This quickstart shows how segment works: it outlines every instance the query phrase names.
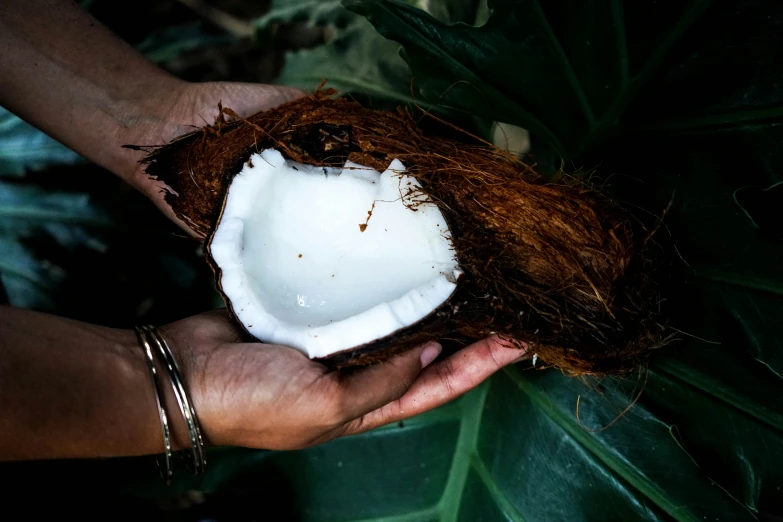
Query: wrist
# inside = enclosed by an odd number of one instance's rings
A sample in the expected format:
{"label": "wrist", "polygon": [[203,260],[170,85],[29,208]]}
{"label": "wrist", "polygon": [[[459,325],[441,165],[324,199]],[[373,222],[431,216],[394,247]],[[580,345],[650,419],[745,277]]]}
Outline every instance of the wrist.
{"label": "wrist", "polygon": [[181,129],[184,133],[185,126],[173,109],[185,95],[188,83],[171,76],[164,79],[159,79],[139,92],[132,92],[129,97],[114,100],[112,104],[111,118],[117,132],[112,141],[112,147],[117,156],[115,164],[109,168],[113,172],[146,195],[151,194],[153,185],[158,190],[156,182],[148,177],[139,163],[145,156],[145,152],[124,148],[125,145],[136,145],[145,147],[158,146],[168,143]]}
{"label": "wrist", "polygon": [[[144,345],[135,332],[125,332],[126,343],[126,373],[133,375],[132,379],[136,384],[135,389],[141,391],[135,395],[142,399],[139,407],[143,408],[148,422],[144,423],[149,427],[149,434],[156,448],[155,453],[164,453],[164,441],[161,416],[158,410],[158,399],[165,412],[169,431],[169,438],[172,451],[187,450],[191,449],[190,434],[186,420],[179,405],[170,374],[163,359],[154,344],[150,340],[150,346],[153,362],[155,368],[160,395],[156,398],[157,392]],[[189,399],[193,400],[191,390],[186,386]],[[180,358],[174,355],[179,365]]]}
{"label": "wrist", "polygon": [[[165,200],[168,189],[164,182],[150,177],[146,172],[146,165],[140,163],[146,155],[149,148],[164,145],[181,135],[191,132],[194,128],[194,116],[187,114],[187,109],[197,113],[192,103],[190,91],[191,84],[172,77],[171,81],[164,84],[158,84],[158,88],[142,99],[127,103],[118,111],[121,133],[113,142],[113,149],[118,156],[114,166],[109,169],[148,198],[172,221],[189,234],[196,235],[187,224],[177,217],[172,208]],[[125,145],[140,146],[143,150],[124,148]]]}
{"label": "wrist", "polygon": [[[162,327],[157,329],[169,347],[171,353],[179,368],[184,386],[189,400],[195,412],[205,446],[221,444],[220,430],[215,420],[220,418],[219,412],[216,416],[209,400],[209,393],[204,381],[206,361],[201,360],[189,339],[176,336],[174,332],[166,327]],[[177,444],[175,449],[191,449],[191,444],[187,423],[180,410],[168,372],[156,357],[156,366],[164,379],[165,408],[169,417],[174,416],[177,423]]]}

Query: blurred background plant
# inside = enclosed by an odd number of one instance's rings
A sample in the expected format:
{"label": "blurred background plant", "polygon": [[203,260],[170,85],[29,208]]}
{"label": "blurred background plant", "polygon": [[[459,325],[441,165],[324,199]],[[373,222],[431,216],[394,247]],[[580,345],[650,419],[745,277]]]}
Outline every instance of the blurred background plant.
{"label": "blurred background plant", "polygon": [[[365,104],[383,109],[409,103],[415,116],[428,109],[522,154],[548,173],[581,171],[654,226],[670,205],[652,251],[663,287],[662,306],[682,340],[657,354],[651,366],[628,378],[574,379],[529,367],[511,368],[453,404],[404,423],[304,451],[279,453],[217,447],[211,452],[209,473],[199,480],[181,474],[173,489],[156,484],[152,459],[4,464],[7,502],[31,513],[69,513],[85,518],[187,520],[442,521],[783,520],[783,218],[783,146],[783,5],[776,1],[700,0],[612,2],[433,0],[158,0],[124,1],[94,0],[84,3],[94,15],[160,65],[188,81],[231,80],[286,83],[310,91],[323,80]],[[198,244],[182,237],[141,195],[7,113],[0,113],[0,273],[11,303],[112,326],[166,322],[218,305]]]}

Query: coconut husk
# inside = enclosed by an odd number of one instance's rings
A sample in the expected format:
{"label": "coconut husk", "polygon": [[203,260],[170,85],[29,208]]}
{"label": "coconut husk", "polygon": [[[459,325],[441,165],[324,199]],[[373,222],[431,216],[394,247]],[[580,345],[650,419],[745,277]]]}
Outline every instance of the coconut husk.
{"label": "coconut husk", "polygon": [[420,181],[426,193],[440,207],[450,227],[463,275],[451,300],[423,321],[380,342],[331,356],[327,363],[340,366],[371,363],[430,339],[439,338],[465,344],[495,333],[525,344],[544,366],[555,366],[570,374],[597,374],[634,369],[643,364],[649,350],[662,344],[663,334],[653,312],[656,295],[646,276],[643,248],[650,235],[616,205],[590,186],[566,177],[551,182],[512,155],[466,135],[464,142],[425,135],[405,108],[392,112],[367,109],[351,100],[336,98],[334,89],[320,89],[313,94],[245,119],[224,108],[216,123],[152,151],[146,159],[148,174],[171,187],[165,198],[176,214],[206,239],[214,229],[228,185],[255,152],[271,147],[300,163],[340,167],[348,160],[383,171],[395,157]]}

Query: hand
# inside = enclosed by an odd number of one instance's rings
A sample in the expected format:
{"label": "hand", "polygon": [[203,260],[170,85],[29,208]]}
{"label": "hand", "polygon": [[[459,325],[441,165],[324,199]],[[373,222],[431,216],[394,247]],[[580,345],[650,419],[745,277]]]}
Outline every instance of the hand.
{"label": "hand", "polygon": [[[136,114],[128,118],[133,121],[132,132],[125,138],[129,145],[163,145],[182,135],[214,122],[218,114],[218,103],[232,109],[242,117],[247,117],[304,95],[302,91],[290,87],[260,84],[227,82],[186,83],[178,82],[176,87],[151,95],[148,102],[135,108]],[[170,218],[186,230],[190,231],[186,224],[175,217],[171,208],[164,200],[164,183],[150,179],[144,171],[147,166],[137,163],[145,156],[140,152],[133,152],[128,157],[130,164],[125,167],[128,172],[118,173],[146,195]]]}
{"label": "hand", "polygon": [[281,346],[256,343],[241,343],[242,333],[223,310],[201,314],[160,328],[179,360],[207,441],[212,444],[283,450],[303,448],[339,437],[363,432],[425,412],[453,400],[471,389],[501,368],[525,357],[525,353],[496,338],[490,338],[471,345],[444,360],[431,364],[441,351],[438,343],[431,343],[400,354],[386,362],[347,374],[330,370],[296,350]]}

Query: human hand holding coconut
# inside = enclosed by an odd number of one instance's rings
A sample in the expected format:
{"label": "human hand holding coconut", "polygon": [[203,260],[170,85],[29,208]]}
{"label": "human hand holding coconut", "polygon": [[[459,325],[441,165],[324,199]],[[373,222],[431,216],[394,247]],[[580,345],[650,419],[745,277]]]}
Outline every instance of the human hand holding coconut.
{"label": "human hand holding coconut", "polygon": [[496,371],[524,356],[523,352],[494,337],[474,344],[445,359],[433,363],[442,348],[436,343],[428,343],[393,357],[384,363],[348,373],[331,371],[298,351],[284,346],[241,342],[245,335],[225,312],[209,312],[160,328],[178,355],[192,391],[204,432],[210,443],[272,449],[294,449],[314,445],[338,437],[359,433],[425,412],[452,400],[473,388]]}
{"label": "human hand holding coconut", "polygon": [[61,0],[43,0],[31,1],[7,0],[0,5],[0,104],[97,164],[116,174],[144,193],[167,215],[182,225],[162,199],[162,185],[149,178],[138,165],[140,153],[121,147],[127,144],[162,145],[213,120],[217,114],[217,102],[221,101],[245,116],[270,108],[302,94],[299,90],[279,86],[229,82],[190,83],[183,81],[157,67],[95,20],[75,3]]}
{"label": "human hand holding coconut", "polygon": [[[292,348],[241,342],[241,328],[223,313],[207,313],[160,328],[181,368],[208,443],[270,448],[298,448],[407,418],[452,400],[522,354],[518,347],[510,348],[496,340],[481,341],[440,362],[431,364],[438,351],[426,329],[415,344],[408,338],[407,351],[375,366],[347,373],[331,371]],[[0,103],[94,162],[110,170],[147,194],[169,216],[175,215],[161,197],[161,184],[145,175],[137,163],[142,155],[121,145],[161,145],[215,117],[219,100],[241,117],[296,97],[299,91],[279,87],[231,83],[187,84],[160,70],[83,12],[75,3],[58,0],[6,0],[0,6]],[[0,307],[0,459],[78,458],[150,454],[162,451],[161,426],[144,354],[133,332],[106,328],[8,307]],[[162,402],[168,413],[174,450],[188,446],[188,429],[178,413],[172,386],[163,378]]]}
{"label": "human hand holding coconut", "polygon": [[[289,87],[273,85],[235,82],[215,82],[193,83],[181,82],[172,78],[172,85],[162,91],[154,105],[139,116],[140,120],[125,132],[118,141],[118,145],[136,144],[151,145],[165,144],[216,119],[218,115],[218,102],[232,108],[241,116],[249,116],[304,95],[302,91]],[[171,207],[164,199],[166,187],[162,182],[152,179],[145,171],[145,166],[139,164],[140,153],[126,150],[121,161],[112,170],[147,196],[168,217],[193,235],[192,229],[175,215]],[[103,148],[106,143],[99,143]]]}
{"label": "human hand holding coconut", "polygon": [[[478,342],[443,360],[433,362],[440,350],[437,344],[416,347],[381,364],[347,373],[330,371],[290,347],[243,342],[245,334],[225,312],[213,311],[178,321],[159,329],[177,360],[207,444],[273,449],[294,449],[361,432],[422,413],[458,397],[502,367],[521,357],[520,351],[495,339]],[[161,425],[155,407],[155,393],[138,339],[132,331],[107,328],[0,305],[0,460],[106,457],[162,453]],[[189,449],[188,429],[160,360],[156,362],[161,377],[162,403],[168,415],[173,450]]]}

